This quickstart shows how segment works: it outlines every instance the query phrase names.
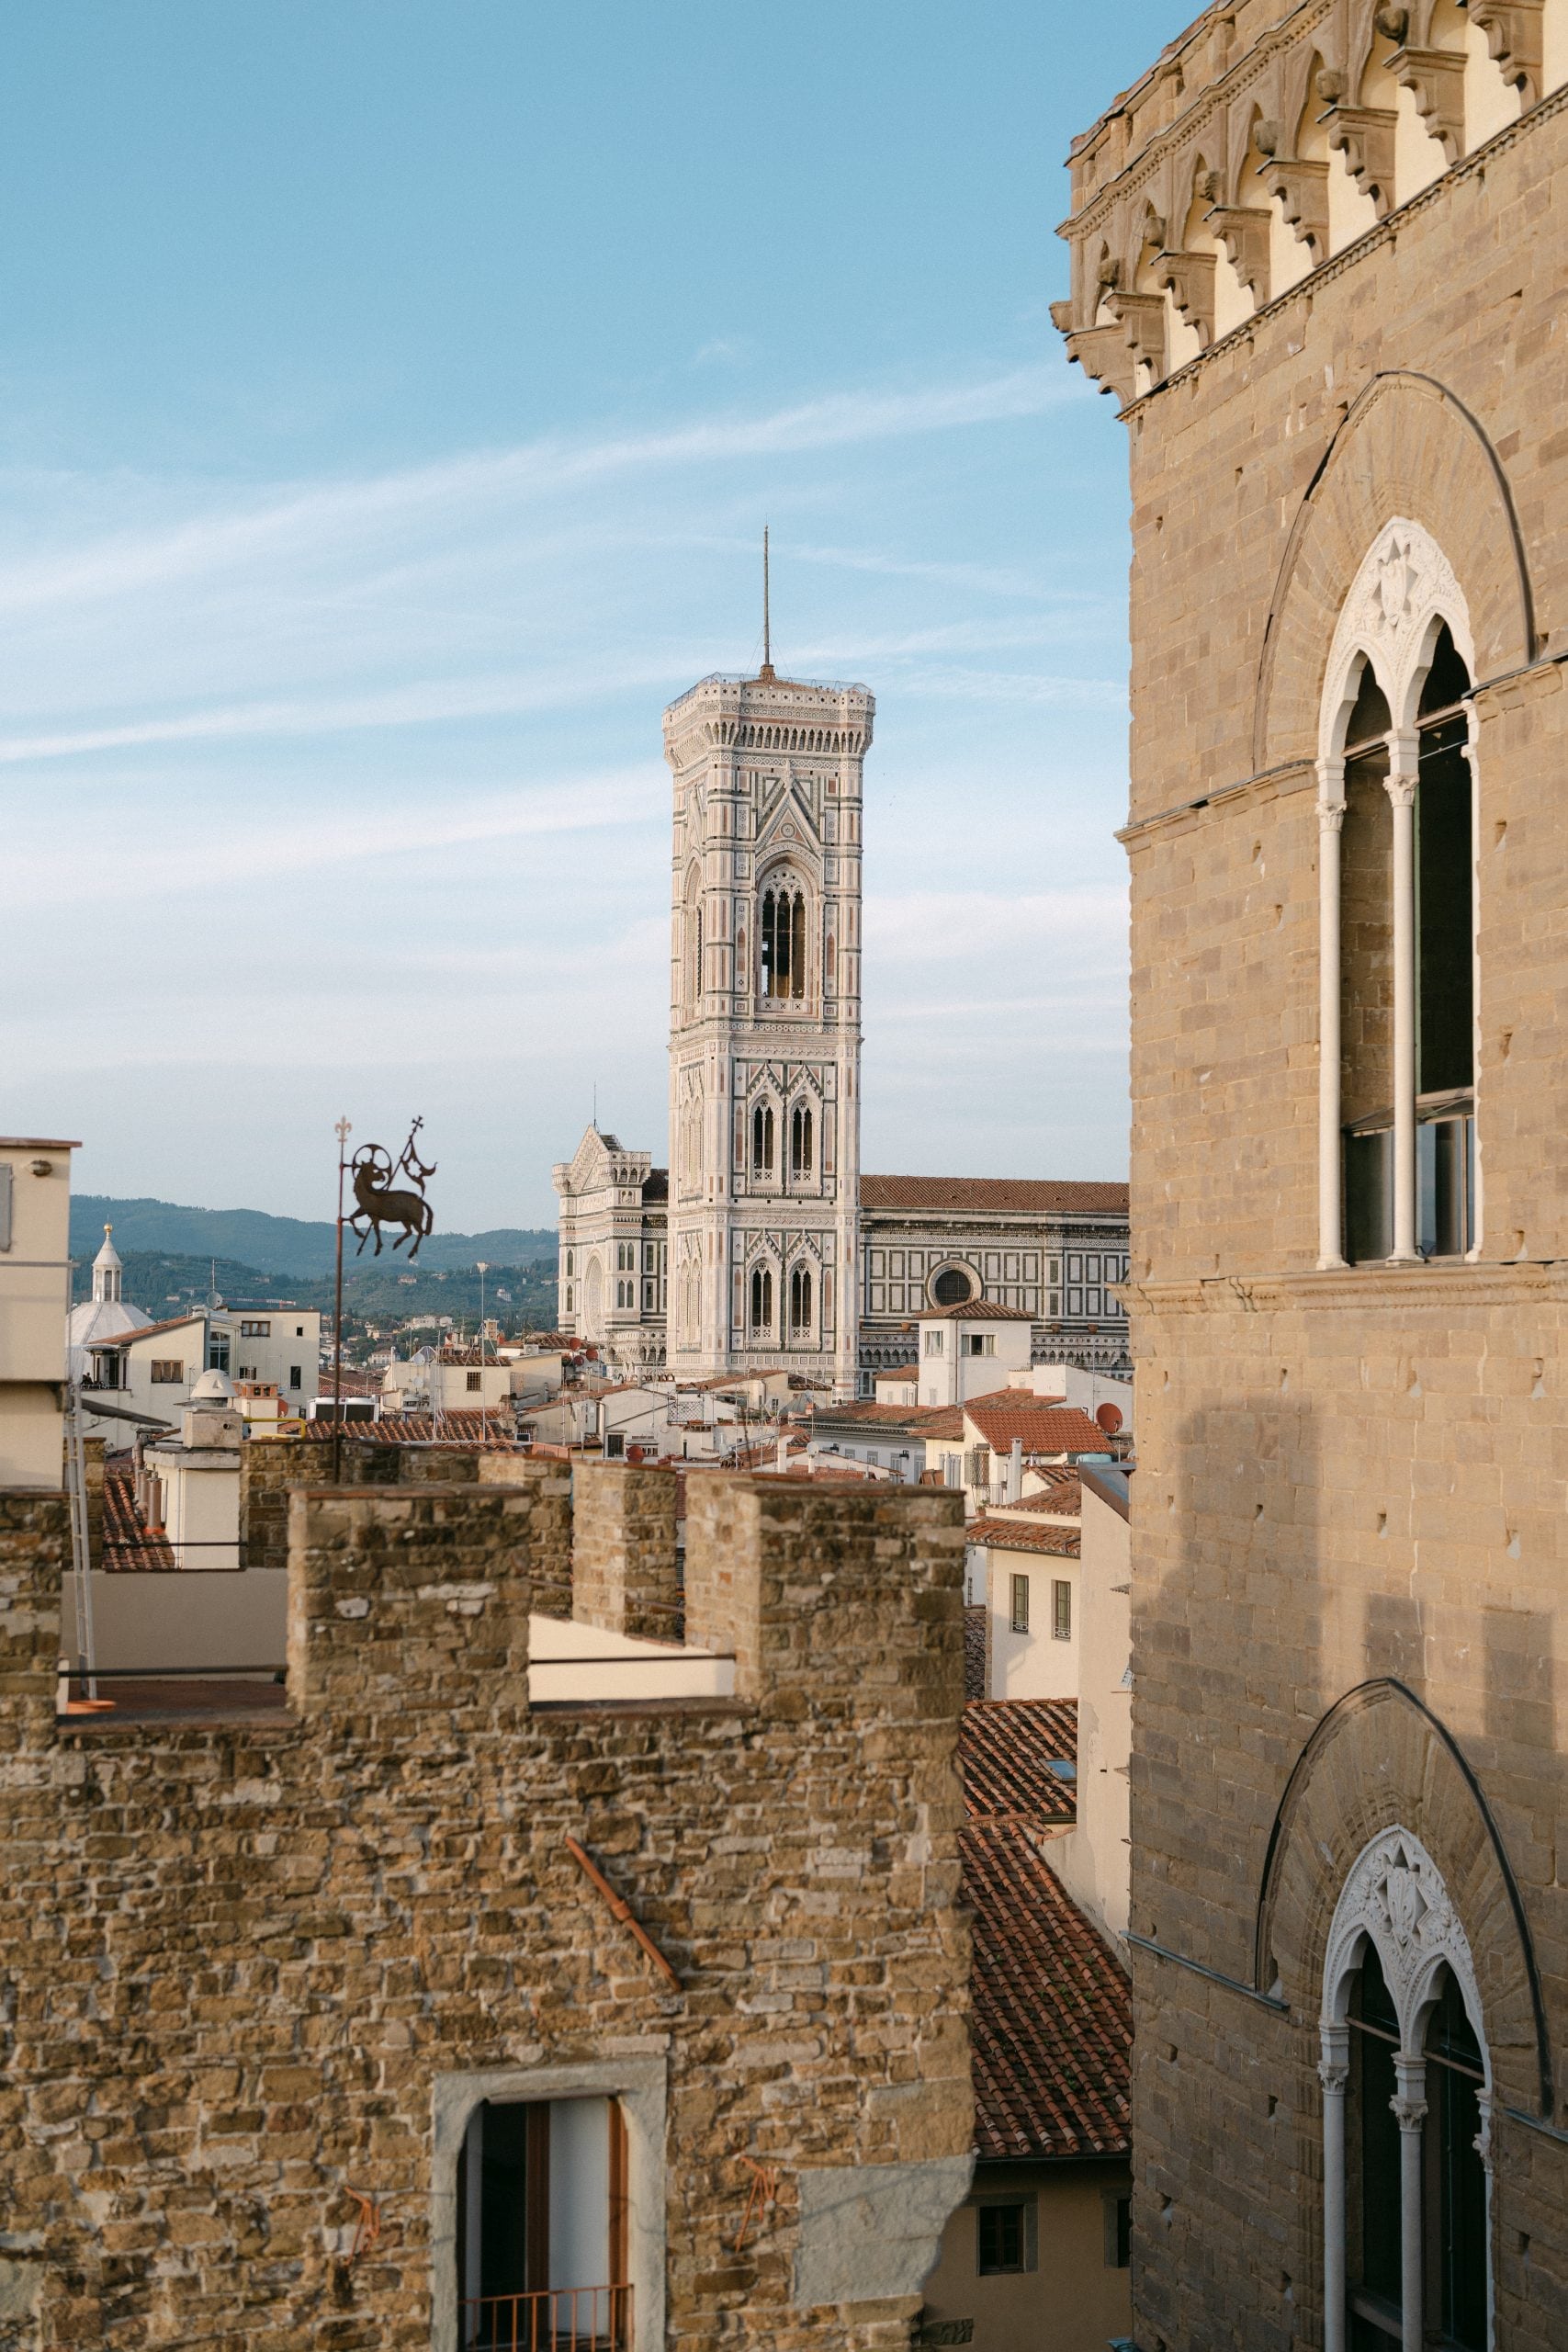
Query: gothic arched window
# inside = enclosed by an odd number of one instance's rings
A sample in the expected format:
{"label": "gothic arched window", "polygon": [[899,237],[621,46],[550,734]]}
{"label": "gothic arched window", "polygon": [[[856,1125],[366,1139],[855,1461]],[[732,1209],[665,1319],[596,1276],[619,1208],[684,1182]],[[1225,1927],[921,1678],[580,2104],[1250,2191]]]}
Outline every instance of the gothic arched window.
{"label": "gothic arched window", "polygon": [[752,1169],[754,1176],[772,1175],[774,1165],[774,1114],[772,1105],[760,1103],[754,1108],[752,1122]]}
{"label": "gothic arched window", "polygon": [[687,876],[684,905],[684,996],[688,1010],[695,1011],[703,990],[703,920],[700,896],[701,885],[700,869],[694,864]]}
{"label": "gothic arched window", "polygon": [[1441,551],[1418,525],[1390,523],[1367,554],[1341,613],[1328,661],[1319,733],[1320,917],[1324,951],[1320,983],[1320,1264],[1463,1257],[1475,1250],[1479,1232],[1475,1111],[1476,858],[1472,684],[1463,597]]}
{"label": "gothic arched window", "polygon": [[771,1330],[773,1323],[773,1283],[771,1270],[761,1268],[753,1271],[750,1288],[750,1328],[753,1333],[765,1334]]}
{"label": "gothic arched window", "polygon": [[814,1149],[813,1114],[809,1105],[796,1104],[792,1114],[791,1127],[791,1174],[795,1179],[807,1177],[812,1173]]}
{"label": "gothic arched window", "polygon": [[810,1270],[803,1266],[797,1266],[792,1272],[790,1284],[790,1327],[792,1335],[797,1337],[808,1333],[811,1325],[812,1283]]}
{"label": "gothic arched window", "polygon": [[760,993],[773,1001],[804,998],[806,962],[806,899],[799,886],[786,877],[769,885],[762,895],[760,929],[761,955]]}
{"label": "gothic arched window", "polygon": [[[1359,2352],[1393,2352],[1406,2342],[1441,2344],[1453,2352],[1487,2352],[1491,2301],[1488,2233],[1492,2089],[1471,1947],[1436,1863],[1417,1839],[1397,1826],[1374,1837],[1351,1867],[1337,1904],[1325,1960],[1321,2075],[1324,2090],[1324,2247],[1326,2342]],[[1422,1922],[1419,1939],[1406,1931],[1412,1916]]]}

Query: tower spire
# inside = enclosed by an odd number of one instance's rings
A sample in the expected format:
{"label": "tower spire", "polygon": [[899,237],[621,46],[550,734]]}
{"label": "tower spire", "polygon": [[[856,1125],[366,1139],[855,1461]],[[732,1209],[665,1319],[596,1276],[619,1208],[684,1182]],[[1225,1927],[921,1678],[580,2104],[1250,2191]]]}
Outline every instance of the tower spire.
{"label": "tower spire", "polygon": [[762,571],[763,599],[763,655],[760,676],[761,681],[773,682],[774,674],[771,655],[770,566],[769,528],[764,525]]}

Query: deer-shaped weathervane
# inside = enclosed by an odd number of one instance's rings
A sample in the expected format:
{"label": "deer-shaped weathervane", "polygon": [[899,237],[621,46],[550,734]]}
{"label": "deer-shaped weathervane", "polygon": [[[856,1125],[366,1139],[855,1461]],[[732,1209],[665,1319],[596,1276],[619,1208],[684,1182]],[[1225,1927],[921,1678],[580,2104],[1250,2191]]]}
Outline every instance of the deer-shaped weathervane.
{"label": "deer-shaped weathervane", "polygon": [[[357,1255],[374,1232],[376,1255],[381,1254],[383,1227],[401,1227],[392,1246],[396,1250],[410,1241],[409,1262],[417,1258],[421,1240],[434,1230],[434,1215],[425,1195],[425,1183],[435,1174],[437,1167],[421,1162],[414,1145],[423,1120],[415,1117],[402,1153],[395,1165],[383,1147],[372,1144],[362,1145],[354,1156],[350,1169],[356,1208],[346,1223],[359,1236]],[[405,1176],[412,1189],[399,1188],[393,1180]]]}

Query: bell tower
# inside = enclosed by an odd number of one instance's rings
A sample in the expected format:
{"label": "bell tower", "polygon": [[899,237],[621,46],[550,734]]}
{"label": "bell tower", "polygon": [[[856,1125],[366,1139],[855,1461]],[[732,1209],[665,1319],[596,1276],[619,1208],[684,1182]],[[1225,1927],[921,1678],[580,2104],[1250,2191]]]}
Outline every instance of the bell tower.
{"label": "bell tower", "polygon": [[872,738],[874,699],[863,685],[780,680],[767,654],[757,676],[707,676],[665,711],[663,747],[673,775],[668,1337],[669,1369],[698,1377],[782,1366],[829,1384],[840,1399],[855,1395],[858,1346],[862,789],[863,758]]}

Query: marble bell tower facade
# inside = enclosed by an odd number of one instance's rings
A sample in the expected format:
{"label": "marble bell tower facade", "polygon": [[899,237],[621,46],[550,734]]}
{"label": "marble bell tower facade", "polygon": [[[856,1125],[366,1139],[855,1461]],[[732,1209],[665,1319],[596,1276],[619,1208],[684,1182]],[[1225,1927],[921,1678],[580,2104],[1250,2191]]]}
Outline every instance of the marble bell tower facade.
{"label": "marble bell tower facade", "polygon": [[766,659],[756,677],[705,677],[666,710],[663,746],[673,775],[670,1062],[669,1368],[679,1375],[715,1376],[782,1365],[854,1396],[858,1337],[863,763],[872,734],[875,701],[863,686],[781,680]]}

